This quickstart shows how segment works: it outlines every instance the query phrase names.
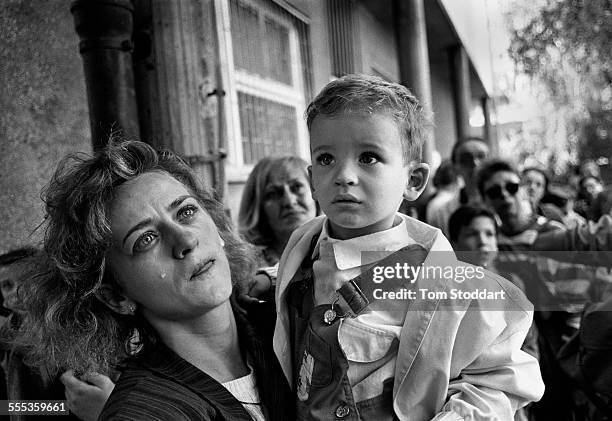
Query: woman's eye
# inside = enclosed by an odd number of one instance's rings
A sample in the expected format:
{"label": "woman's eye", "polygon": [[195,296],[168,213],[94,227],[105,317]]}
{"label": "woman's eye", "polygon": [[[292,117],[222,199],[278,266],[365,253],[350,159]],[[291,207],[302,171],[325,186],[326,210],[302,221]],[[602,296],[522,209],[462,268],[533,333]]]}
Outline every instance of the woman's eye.
{"label": "woman's eye", "polygon": [[333,156],[327,153],[322,153],[324,154],[319,155],[316,160],[320,165],[325,166],[330,165],[332,162],[333,164]]}
{"label": "woman's eye", "polygon": [[155,240],[157,236],[153,233],[151,232],[147,232],[138,237],[138,238],[134,244],[133,248],[133,252],[137,253],[145,250],[148,249]]}
{"label": "woman's eye", "polygon": [[365,153],[361,155],[359,159],[361,163],[365,164],[370,165],[374,164],[380,161],[380,157],[376,154],[372,153]]}
{"label": "woman's eye", "polygon": [[192,205],[188,205],[183,207],[178,211],[178,216],[180,221],[181,220],[188,219],[192,217],[198,212],[198,208],[196,206]]}
{"label": "woman's eye", "polygon": [[291,186],[291,191],[294,193],[301,193],[304,189],[305,188],[304,184],[300,183],[296,183],[292,185]]}
{"label": "woman's eye", "polygon": [[264,201],[274,200],[278,200],[281,196],[281,193],[277,190],[270,190],[264,193]]}

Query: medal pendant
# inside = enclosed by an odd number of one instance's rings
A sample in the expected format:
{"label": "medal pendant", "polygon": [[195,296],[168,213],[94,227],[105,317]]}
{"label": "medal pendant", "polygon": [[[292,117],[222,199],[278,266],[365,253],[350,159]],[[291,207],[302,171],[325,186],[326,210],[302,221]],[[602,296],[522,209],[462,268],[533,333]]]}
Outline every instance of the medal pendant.
{"label": "medal pendant", "polygon": [[332,308],[325,311],[323,318],[324,322],[329,325],[331,325],[335,319],[336,319],[337,315],[336,311]]}

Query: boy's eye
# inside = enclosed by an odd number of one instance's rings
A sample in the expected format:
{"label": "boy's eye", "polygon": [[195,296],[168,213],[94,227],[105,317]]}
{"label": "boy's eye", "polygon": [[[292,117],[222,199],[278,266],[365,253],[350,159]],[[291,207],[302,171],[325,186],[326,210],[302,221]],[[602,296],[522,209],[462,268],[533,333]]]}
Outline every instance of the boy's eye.
{"label": "boy's eye", "polygon": [[333,163],[333,156],[327,153],[322,153],[324,154],[319,155],[316,160],[320,165],[325,166],[329,165]]}
{"label": "boy's eye", "polygon": [[183,220],[192,218],[198,211],[197,207],[193,205],[187,205],[181,208],[180,208],[177,214],[179,220]]}
{"label": "boy's eye", "polygon": [[380,158],[377,154],[369,152],[367,152],[362,154],[359,158],[359,161],[364,164],[371,165],[380,162]]}
{"label": "boy's eye", "polygon": [[139,237],[138,237],[134,244],[133,248],[133,252],[136,253],[144,251],[148,249],[153,243],[157,237],[156,233],[150,232],[146,232]]}

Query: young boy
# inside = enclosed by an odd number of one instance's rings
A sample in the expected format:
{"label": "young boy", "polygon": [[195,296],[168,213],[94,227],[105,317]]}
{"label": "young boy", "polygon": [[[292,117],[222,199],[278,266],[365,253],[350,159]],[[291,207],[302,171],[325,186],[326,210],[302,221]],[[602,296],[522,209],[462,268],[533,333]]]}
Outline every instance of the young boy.
{"label": "young boy", "polygon": [[[459,258],[465,262],[484,267],[493,272],[499,274],[524,291],[525,289],[524,281],[514,273],[505,271],[499,272],[494,263],[498,253],[497,233],[498,228],[494,214],[486,207],[477,204],[461,206],[450,216],[448,224],[450,241]],[[533,324],[528,333],[521,349],[538,359],[537,330]]]}
{"label": "young boy", "polygon": [[[274,337],[274,349],[287,377],[297,393],[297,409],[300,419],[429,420],[493,419],[512,420],[516,409],[541,396],[543,389],[537,362],[519,349],[533,316],[530,304],[512,285],[499,277],[487,273],[482,285],[507,291],[514,311],[482,312],[478,300],[459,300],[451,310],[439,310],[437,300],[376,300],[375,284],[366,280],[383,252],[407,251],[407,260],[412,266],[446,264],[458,265],[449,243],[439,230],[397,212],[403,198],[414,201],[425,188],[429,172],[428,165],[420,162],[425,117],[422,107],[406,88],[375,77],[350,75],[329,83],[307,108],[307,121],[310,133],[312,164],[310,172],[313,195],[325,215],[308,222],[294,232],[281,258],[276,295],[277,319]],[[422,279],[418,276],[410,280],[417,287],[441,290],[453,283],[452,279]],[[432,251],[446,251],[444,259],[437,257]]]}
{"label": "young boy", "polygon": [[491,269],[498,251],[497,240],[497,225],[494,214],[482,205],[468,205],[460,207],[451,214],[448,221],[449,237],[452,245],[458,256],[462,261],[481,266]]}

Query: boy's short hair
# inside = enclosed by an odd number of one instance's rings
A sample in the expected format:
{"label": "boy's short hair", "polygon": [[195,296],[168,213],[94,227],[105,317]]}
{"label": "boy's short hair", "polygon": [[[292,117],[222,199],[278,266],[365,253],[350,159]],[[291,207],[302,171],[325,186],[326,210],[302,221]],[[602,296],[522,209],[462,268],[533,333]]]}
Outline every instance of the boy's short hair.
{"label": "boy's short hair", "polygon": [[307,127],[311,129],[314,119],[320,115],[331,117],[344,113],[369,114],[388,112],[398,125],[402,141],[404,160],[407,163],[413,160],[420,160],[423,146],[426,127],[430,125],[430,117],[415,96],[405,87],[399,84],[386,81],[380,77],[357,74],[347,75],[328,83],[309,105],[306,111]]}
{"label": "boy's short hair", "polygon": [[495,216],[489,209],[481,205],[466,205],[460,207],[452,213],[449,219],[448,226],[450,240],[454,242],[458,240],[462,228],[469,225],[476,217],[484,216],[489,218],[493,221],[497,234],[497,229],[498,229]]}
{"label": "boy's short hair", "polygon": [[498,159],[493,159],[488,161],[483,164],[478,172],[477,177],[477,185],[479,193],[484,199],[484,182],[492,177],[495,173],[502,172],[508,172],[516,174],[520,179],[520,174],[516,168],[509,162],[504,160]]}

